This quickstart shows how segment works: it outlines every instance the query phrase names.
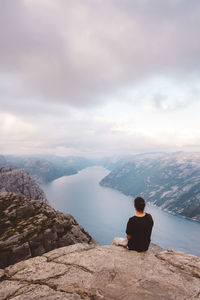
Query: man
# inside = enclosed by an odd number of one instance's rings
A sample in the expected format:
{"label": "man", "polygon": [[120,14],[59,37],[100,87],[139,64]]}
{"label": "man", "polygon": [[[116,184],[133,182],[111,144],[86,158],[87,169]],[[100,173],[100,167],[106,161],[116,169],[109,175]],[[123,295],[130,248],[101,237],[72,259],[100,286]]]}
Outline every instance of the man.
{"label": "man", "polygon": [[134,250],[140,252],[147,251],[151,240],[151,236],[152,228],[154,223],[151,215],[145,212],[144,211],[145,205],[145,201],[142,197],[137,197],[134,201],[134,206],[136,211],[136,215],[130,218],[127,224],[126,232],[128,241],[128,249],[130,250]]}

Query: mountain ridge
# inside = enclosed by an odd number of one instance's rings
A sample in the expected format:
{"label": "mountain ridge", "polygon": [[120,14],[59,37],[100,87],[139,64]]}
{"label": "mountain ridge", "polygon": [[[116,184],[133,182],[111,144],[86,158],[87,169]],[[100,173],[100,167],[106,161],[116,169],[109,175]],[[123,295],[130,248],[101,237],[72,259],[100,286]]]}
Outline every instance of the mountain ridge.
{"label": "mountain ridge", "polygon": [[132,160],[128,161],[115,169],[99,182],[103,186],[110,187],[118,190],[127,195],[135,197],[140,195],[145,198],[146,201],[172,213],[199,221],[200,221],[200,189],[199,185],[200,177],[200,153],[194,153],[176,152],[178,153],[166,154],[145,154],[135,156]]}

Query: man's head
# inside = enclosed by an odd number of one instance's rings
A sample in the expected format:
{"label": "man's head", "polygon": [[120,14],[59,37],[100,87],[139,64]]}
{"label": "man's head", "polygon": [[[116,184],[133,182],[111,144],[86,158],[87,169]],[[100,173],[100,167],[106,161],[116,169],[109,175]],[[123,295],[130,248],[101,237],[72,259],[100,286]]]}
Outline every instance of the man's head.
{"label": "man's head", "polygon": [[145,200],[143,198],[139,197],[138,197],[136,198],[135,198],[134,202],[134,206],[137,211],[142,212],[144,211],[145,205]]}

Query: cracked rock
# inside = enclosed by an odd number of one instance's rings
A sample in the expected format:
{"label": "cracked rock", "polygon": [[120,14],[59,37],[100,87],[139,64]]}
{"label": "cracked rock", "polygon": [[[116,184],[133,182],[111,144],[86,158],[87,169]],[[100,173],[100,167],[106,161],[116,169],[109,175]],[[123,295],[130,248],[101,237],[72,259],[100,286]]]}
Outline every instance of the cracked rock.
{"label": "cracked rock", "polygon": [[[35,257],[6,268],[4,279],[0,284],[0,300],[42,299],[101,300],[136,300],[140,299],[155,300],[177,300],[181,299],[190,300],[195,300],[199,299],[200,291],[200,280],[190,267],[195,265],[198,273],[200,258],[179,251],[171,250],[164,251],[152,243],[147,253],[138,253],[134,251],[130,251],[122,247],[113,246],[103,246],[83,244],[76,244],[65,247],[56,249],[39,257]],[[187,263],[188,269],[184,269],[185,263]]]}

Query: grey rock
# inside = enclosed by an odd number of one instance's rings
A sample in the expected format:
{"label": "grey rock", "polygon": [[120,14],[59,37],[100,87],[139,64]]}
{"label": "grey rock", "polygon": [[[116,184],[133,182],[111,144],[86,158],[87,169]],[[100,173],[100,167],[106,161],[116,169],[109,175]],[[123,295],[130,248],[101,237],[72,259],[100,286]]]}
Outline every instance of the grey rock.
{"label": "grey rock", "polygon": [[[11,192],[24,195],[29,198],[36,199],[42,201],[47,201],[45,193],[43,191],[40,187],[25,171],[25,170],[12,166],[0,166],[0,193],[5,192]],[[21,213],[23,214],[24,212],[21,207]]]}
{"label": "grey rock", "polygon": [[81,300],[81,299],[77,294],[77,297],[73,295],[67,295],[66,297],[66,293],[55,291],[47,286],[46,285],[34,284],[29,284],[10,281],[4,281],[2,284],[2,290],[0,293],[0,298],[1,300],[5,299],[24,300],[34,299],[35,300],[43,299],[54,300],[64,300],[62,299],[71,300]]}
{"label": "grey rock", "polygon": [[77,243],[95,243],[91,236],[80,226],[77,223],[71,215],[58,212],[54,210],[51,206],[44,202],[40,202],[37,200],[29,199],[22,195],[17,195],[13,193],[2,193],[0,196],[0,268],[10,265],[22,260],[44,254],[45,253],[56,248]]}
{"label": "grey rock", "polygon": [[12,300],[31,299],[66,299],[77,300],[81,299],[90,300],[134,300],[138,299],[157,300],[177,300],[182,299],[189,300],[197,300],[200,296],[200,280],[198,275],[200,270],[199,263],[200,259],[192,255],[178,251],[172,250],[163,251],[157,246],[152,244],[146,253],[138,253],[134,251],[130,251],[122,247],[114,246],[103,246],[84,244],[78,244],[60,248],[44,254],[43,256],[32,258],[9,267],[4,270],[4,279],[0,284],[0,300],[8,299]]}
{"label": "grey rock", "polygon": [[200,259],[196,256],[189,254],[185,255],[185,253],[183,252],[171,249],[166,250],[168,251],[164,251],[156,255],[158,258],[168,262],[169,263],[173,266],[177,267],[183,270],[187,273],[189,273],[193,275],[195,277],[200,278]]}

